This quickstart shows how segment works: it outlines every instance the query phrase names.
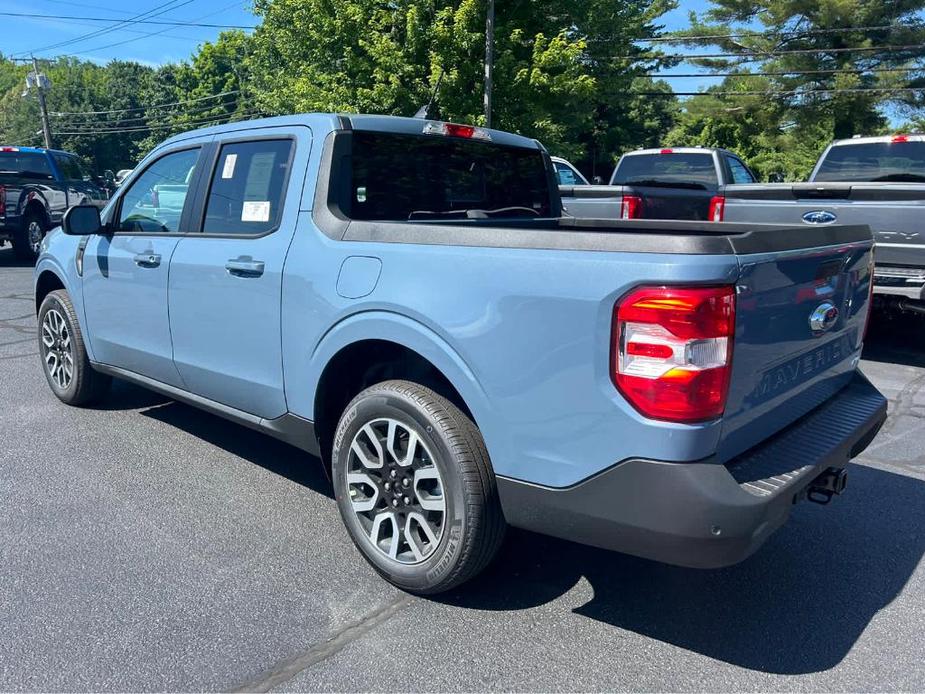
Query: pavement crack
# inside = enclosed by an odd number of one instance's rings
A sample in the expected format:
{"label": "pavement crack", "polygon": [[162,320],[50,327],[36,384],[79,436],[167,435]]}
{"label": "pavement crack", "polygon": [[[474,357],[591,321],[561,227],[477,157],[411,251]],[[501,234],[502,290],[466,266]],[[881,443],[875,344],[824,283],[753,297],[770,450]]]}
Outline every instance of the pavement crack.
{"label": "pavement crack", "polygon": [[414,597],[407,595],[402,595],[368,614],[361,620],[345,626],[326,641],[315,645],[305,651],[286,658],[253,679],[229,689],[232,692],[267,692],[287,682],[303,671],[325,660],[341,651],[345,647],[368,633],[414,602]]}

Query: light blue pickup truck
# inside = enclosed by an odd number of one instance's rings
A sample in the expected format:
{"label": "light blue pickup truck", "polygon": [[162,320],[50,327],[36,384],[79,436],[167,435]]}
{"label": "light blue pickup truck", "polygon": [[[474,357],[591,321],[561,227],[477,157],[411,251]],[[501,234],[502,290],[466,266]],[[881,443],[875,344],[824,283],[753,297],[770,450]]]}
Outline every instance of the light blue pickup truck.
{"label": "light blue pickup truck", "polygon": [[[758,548],[803,498],[825,503],[845,488],[847,462],[869,445],[885,418],[886,401],[857,370],[870,302],[873,242],[866,226],[801,227],[563,218],[551,157],[535,140],[493,130],[426,120],[316,114],[230,124],[174,136],[145,157],[106,208],[75,207],[45,240],[34,276],[41,359],[50,388],[65,404],[88,405],[103,397],[112,377],[128,380],[266,433],[316,455],[330,473],[343,523],[362,554],[386,579],[409,591],[434,594],[462,583],[490,563],[510,525],[685,566],[711,568],[739,562]],[[158,186],[174,186],[185,197],[164,216],[150,201]]]}

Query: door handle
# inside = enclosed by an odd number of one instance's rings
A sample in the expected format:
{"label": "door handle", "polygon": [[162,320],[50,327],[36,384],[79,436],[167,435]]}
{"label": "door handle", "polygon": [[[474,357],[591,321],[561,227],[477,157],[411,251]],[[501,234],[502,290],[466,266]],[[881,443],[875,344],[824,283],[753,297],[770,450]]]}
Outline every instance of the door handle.
{"label": "door handle", "polygon": [[259,261],[248,258],[237,258],[228,260],[225,266],[230,275],[241,277],[259,277],[263,275],[265,267],[264,261]]}
{"label": "door handle", "polygon": [[145,268],[155,268],[159,266],[161,261],[161,255],[151,252],[147,252],[145,253],[140,253],[135,255],[133,259],[137,266]]}

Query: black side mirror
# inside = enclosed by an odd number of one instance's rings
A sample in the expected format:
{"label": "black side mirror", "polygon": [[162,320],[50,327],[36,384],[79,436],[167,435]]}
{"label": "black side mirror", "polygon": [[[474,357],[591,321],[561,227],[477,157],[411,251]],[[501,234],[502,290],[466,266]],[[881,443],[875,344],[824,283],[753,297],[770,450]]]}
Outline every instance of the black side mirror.
{"label": "black side mirror", "polygon": [[591,182],[595,185],[602,185],[603,183],[603,178],[600,176],[594,176]]}
{"label": "black side mirror", "polygon": [[99,207],[89,205],[78,205],[70,208],[65,212],[62,222],[62,228],[65,234],[79,236],[88,236],[102,232],[102,224]]}

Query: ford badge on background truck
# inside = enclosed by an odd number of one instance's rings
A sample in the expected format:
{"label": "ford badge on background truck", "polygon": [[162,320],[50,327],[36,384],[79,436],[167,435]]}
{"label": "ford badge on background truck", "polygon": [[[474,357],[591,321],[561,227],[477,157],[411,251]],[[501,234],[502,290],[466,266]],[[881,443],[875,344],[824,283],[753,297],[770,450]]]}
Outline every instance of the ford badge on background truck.
{"label": "ford badge on background truck", "polygon": [[[786,520],[796,500],[826,501],[844,489],[847,463],[870,443],[886,416],[886,400],[857,370],[869,310],[872,263],[870,231],[864,226],[803,227],[563,218],[551,158],[537,141],[493,130],[417,119],[313,114],[228,124],[175,136],[158,147],[136,168],[105,210],[76,206],[46,239],[34,274],[41,360],[52,392],[66,404],[85,405],[104,396],[112,376],[130,381],[276,437],[319,456],[330,473],[341,517],[361,554],[388,580],[406,590],[432,594],[461,584],[492,560],[509,525],[690,567],[721,567],[746,559]],[[165,214],[149,203],[154,188],[187,183],[182,205]]]}

